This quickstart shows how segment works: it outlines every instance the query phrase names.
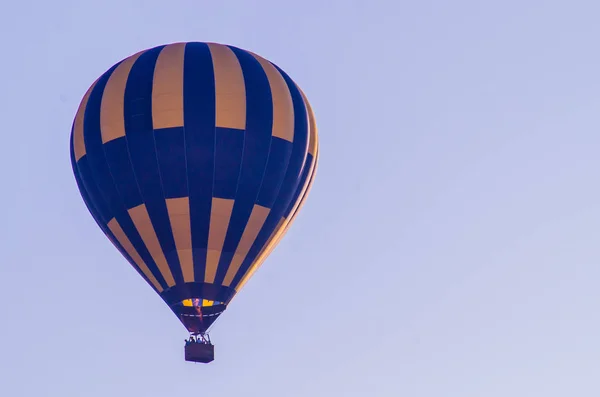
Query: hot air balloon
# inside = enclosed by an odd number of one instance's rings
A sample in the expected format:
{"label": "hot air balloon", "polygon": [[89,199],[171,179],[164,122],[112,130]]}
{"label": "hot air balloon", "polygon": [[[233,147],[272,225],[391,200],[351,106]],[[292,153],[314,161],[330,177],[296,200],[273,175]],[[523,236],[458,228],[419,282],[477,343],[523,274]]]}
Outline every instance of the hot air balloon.
{"label": "hot air balloon", "polygon": [[118,62],[98,78],[85,93],[72,124],[70,150],[73,172],[84,203],[100,228],[128,262],[172,310],[191,335],[185,346],[186,361],[207,363],[214,359],[214,347],[208,335],[209,329],[286,233],[308,195],[315,173],[318,157],[317,129],[312,109],[304,93],[282,69],[257,54],[233,46],[214,43],[188,42],[163,45],[141,51]]}

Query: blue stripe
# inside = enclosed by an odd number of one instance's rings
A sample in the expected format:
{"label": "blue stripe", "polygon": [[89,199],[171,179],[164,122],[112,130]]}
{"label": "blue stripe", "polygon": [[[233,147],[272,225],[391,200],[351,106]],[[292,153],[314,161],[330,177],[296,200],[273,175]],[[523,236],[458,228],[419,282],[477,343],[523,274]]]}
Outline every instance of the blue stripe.
{"label": "blue stripe", "polygon": [[216,107],[215,102],[215,87],[214,74],[211,53],[206,43],[187,43],[185,48],[184,65],[184,126],[185,144],[187,163],[187,177],[189,189],[191,232],[195,280],[204,281],[211,210],[214,168]]}
{"label": "blue stripe", "polygon": [[165,282],[152,258],[148,252],[127,211],[116,187],[105,156],[100,127],[100,108],[103,92],[107,81],[117,64],[99,79],[95,87],[90,94],[85,112],[84,123],[84,139],[87,153],[79,162],[82,179],[87,186],[92,183],[96,185],[93,190],[88,190],[92,199],[96,198],[97,202],[103,198],[105,204],[103,218],[107,221],[114,217],[120,225],[130,241],[163,288],[167,287]]}
{"label": "blue stripe", "polygon": [[245,137],[241,168],[235,200],[229,225],[226,235],[216,274],[215,283],[220,284],[222,283],[245,228],[255,203],[265,172],[272,137],[273,111],[272,97],[269,82],[265,72],[256,58],[247,52],[234,47],[230,47],[238,58],[243,73],[246,90],[246,106],[247,112]]}
{"label": "blue stripe", "polygon": [[269,157],[262,185],[257,200],[257,204],[269,208],[274,204],[285,176],[286,171],[288,166],[292,151],[293,144],[287,140],[277,137],[273,137],[270,150]]}
{"label": "blue stripe", "polygon": [[184,127],[174,127],[172,128],[159,129],[154,131],[160,175],[165,196],[165,198],[171,198],[188,197],[186,162]]}
{"label": "blue stripe", "polygon": [[215,156],[214,184],[213,191],[213,197],[233,200],[236,196],[237,187],[240,174],[243,151],[244,147],[245,131],[228,128],[217,127],[216,133]]}
{"label": "blue stripe", "polygon": [[136,179],[147,210],[162,250],[166,257],[171,272],[176,283],[183,282],[183,276],[178,256],[172,254],[177,252],[172,232],[159,172],[157,154],[153,131],[152,110],[152,93],[154,69],[158,55],[164,46],[160,46],[151,49],[140,55],[131,68],[125,89],[124,100],[124,112],[125,130],[132,163]]}
{"label": "blue stripe", "polygon": [[294,206],[300,199],[300,195],[304,187],[307,183],[310,175],[311,166],[313,161],[313,156],[310,154],[308,154],[304,167],[302,171],[302,175],[300,179],[300,182],[288,206],[288,207],[284,213],[284,217],[288,218]]}
{"label": "blue stripe", "polygon": [[[102,215],[95,204],[92,201],[81,177],[77,162],[76,163],[75,157],[73,141],[73,132],[71,133],[70,148],[70,153],[71,163],[77,185],[85,205],[95,221],[98,225],[103,231],[106,226],[107,220],[103,219]],[[82,159],[85,159],[85,155]]]}
{"label": "blue stripe", "polygon": [[114,214],[110,210],[106,201],[98,190],[98,187],[93,177],[92,172],[89,166],[87,153],[85,156],[81,157],[77,163],[78,175],[85,192],[88,194],[86,198],[82,191],[82,196],[86,203],[92,214],[97,214],[99,221],[106,225],[113,215]]}
{"label": "blue stripe", "polygon": [[[174,127],[154,130],[154,139],[156,143],[156,151],[160,175],[165,198],[188,197],[187,174],[185,160],[185,140],[183,127]],[[163,252],[168,263],[179,264],[179,255],[175,249]],[[183,281],[183,275],[181,280],[176,280],[177,284]],[[184,271],[179,267],[182,272]]]}
{"label": "blue stripe", "polygon": [[235,288],[239,283],[244,275],[248,270],[274,231],[277,225],[287,209],[298,187],[308,150],[309,133],[308,122],[306,116],[306,107],[302,97],[292,80],[279,67],[278,69],[286,82],[292,98],[295,116],[294,125],[294,139],[292,152],[288,168],[282,185],[278,195],[266,220],[254,243],[249,251],[238,272],[232,281],[231,286]]}
{"label": "blue stripe", "polygon": [[124,203],[126,209],[134,208],[143,202],[134,172],[132,166],[126,137],[124,136],[110,141],[104,144],[104,150],[107,162],[117,189]]}
{"label": "blue stripe", "polygon": [[129,255],[107,226],[107,222],[103,221],[102,220],[99,213],[91,202],[88,192],[83,184],[74,155],[72,140],[71,137],[71,161],[76,181],[78,187],[84,202],[88,210],[100,228],[108,238],[123,256],[134,268],[150,286],[154,290],[158,293],[158,291]]}
{"label": "blue stripe", "polygon": [[[87,104],[83,112],[83,137],[86,153],[78,162],[78,166],[83,184],[90,193],[90,200],[93,207],[97,208],[104,223],[106,223],[115,216],[115,204],[107,191],[101,188],[101,182],[95,177],[93,167],[94,161],[99,161],[105,165],[104,155],[102,150],[98,153],[90,153],[89,139],[90,131],[89,125],[91,121],[95,121],[97,125],[95,127],[97,138],[100,142],[100,150],[102,144],[100,134],[100,124],[99,117],[101,98],[104,88],[110,76],[119,65],[120,62],[113,66],[99,78],[89,95]],[[117,209],[121,203],[116,203]]]}

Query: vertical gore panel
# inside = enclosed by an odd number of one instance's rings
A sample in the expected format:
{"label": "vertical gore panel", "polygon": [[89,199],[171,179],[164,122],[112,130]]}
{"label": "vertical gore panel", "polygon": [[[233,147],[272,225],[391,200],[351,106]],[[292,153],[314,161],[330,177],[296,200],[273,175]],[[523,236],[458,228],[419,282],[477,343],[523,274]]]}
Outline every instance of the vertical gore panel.
{"label": "vertical gore panel", "polygon": [[220,284],[222,283],[245,228],[255,203],[263,178],[268,157],[272,134],[273,120],[273,107],[270,86],[266,74],[259,62],[250,54],[234,47],[230,47],[238,58],[243,72],[246,89],[246,128],[242,161],[234,205],[222,252],[219,261],[215,283]]}
{"label": "vertical gore panel", "polygon": [[125,210],[138,206],[143,202],[129,154],[129,150],[127,141],[125,137],[121,137],[104,143],[103,147],[107,163],[116,187],[123,201]]}
{"label": "vertical gore panel", "polygon": [[311,105],[303,91],[298,88],[298,89],[301,94],[305,104],[307,111],[309,122],[309,144],[308,153],[314,157],[316,156],[318,148],[318,137],[316,121],[315,117],[314,112]]}
{"label": "vertical gore panel", "polygon": [[210,43],[208,44],[212,57],[215,84],[216,100],[216,126],[224,128],[238,129],[243,130],[246,124],[246,96],[244,78],[240,64],[234,52],[228,47],[223,45]]}
{"label": "vertical gore panel", "polygon": [[268,79],[272,95],[273,109],[273,125],[271,146],[267,165],[261,188],[257,200],[257,204],[269,208],[272,206],[278,193],[289,163],[294,135],[294,120],[295,116],[291,94],[285,80],[279,71],[270,62],[255,54],[252,55],[258,60],[265,71]]}
{"label": "vertical gore panel", "polygon": [[105,198],[101,194],[97,183],[94,178],[93,173],[89,165],[89,160],[88,156],[84,156],[77,162],[77,166],[79,174],[79,177],[84,188],[88,195],[88,200],[87,204],[96,211],[101,222],[105,225],[110,220],[113,215],[113,212]]}
{"label": "vertical gore panel", "polygon": [[182,198],[167,199],[167,204],[171,225],[173,232],[175,241],[185,283],[195,281],[194,275],[192,249],[190,217],[189,198],[186,197]]}
{"label": "vertical gore panel", "polygon": [[185,132],[183,127],[174,127],[166,129],[155,130],[154,133],[160,177],[165,198],[178,198],[189,196],[186,162]]}
{"label": "vertical gore panel", "polygon": [[270,209],[257,205],[255,205],[252,211],[243,233],[232,260],[230,264],[223,282],[223,285],[230,286],[231,282],[238,271],[249,250],[254,242],[266,219],[269,213]]}
{"label": "vertical gore panel", "polygon": [[[73,139],[70,139],[70,156],[71,164],[75,179],[79,190],[85,205],[95,221],[102,230],[105,231],[105,223],[102,218],[101,214],[98,209],[91,201],[89,197],[89,194],[82,181],[75,156],[75,153]],[[71,134],[73,138],[74,129],[73,127]]]}
{"label": "vertical gore panel", "polygon": [[132,67],[141,54],[141,52],[127,58],[117,66],[107,82],[102,96],[100,110],[100,123],[104,153],[115,185],[123,201],[126,210],[142,204],[142,199],[130,159],[127,141],[125,137],[124,112],[124,104],[126,84]]}
{"label": "vertical gore panel", "polygon": [[123,211],[124,207],[118,192],[115,186],[108,166],[106,160],[101,137],[100,122],[100,104],[102,99],[103,91],[107,81],[117,65],[116,65],[100,78],[89,96],[83,120],[83,135],[86,152],[86,156],[80,160],[80,170],[82,173],[82,179],[85,185],[93,181],[97,186],[92,197],[94,204],[102,202],[106,205],[97,205],[104,208],[103,218],[107,221],[114,217],[119,213]]}
{"label": "vertical gore panel", "polygon": [[126,86],[132,66],[137,60],[141,53],[139,53],[125,59],[114,71],[111,75],[107,83],[102,97],[100,113],[100,122],[102,137],[102,142],[106,143],[125,136],[124,113],[124,99]]}
{"label": "vertical gore panel", "polygon": [[286,218],[288,218],[293,209],[299,204],[299,198],[306,186],[308,178],[309,178],[312,164],[312,156],[308,155],[306,159],[307,160],[302,170],[298,185],[283,215]]}
{"label": "vertical gore panel", "polygon": [[217,128],[216,134],[215,151],[214,185],[213,192],[213,197],[233,200],[236,196],[243,152],[244,148],[245,132],[233,129]]}
{"label": "vertical gore panel", "polygon": [[[126,136],[129,144],[129,150],[136,178],[149,217],[150,223],[143,222],[144,227],[151,229],[145,232],[145,236],[156,235],[163,255],[174,253],[167,258],[169,270],[177,284],[184,281],[176,250],[160,176],[153,128],[152,101],[153,79],[157,59],[164,46],[160,46],[149,50],[140,55],[132,67],[126,84],[124,104],[124,115]],[[162,272],[170,285],[169,275]],[[152,256],[156,257],[157,253],[155,251]]]}
{"label": "vertical gore panel", "polygon": [[195,281],[204,279],[212,198],[213,183],[215,140],[215,85],[211,54],[207,45],[203,43],[188,43],[185,50],[184,65],[184,128],[187,174],[188,179],[194,270]]}
{"label": "vertical gore panel", "polygon": [[293,144],[280,138],[274,137],[272,139],[268,162],[266,167],[265,174],[259,194],[257,198],[257,204],[269,208],[273,206],[282,184],[288,167],[292,151]]}
{"label": "vertical gore panel", "polygon": [[247,256],[231,284],[233,288],[238,284],[243,276],[251,267],[260,252],[276,229],[292,198],[298,187],[305,162],[307,156],[309,136],[307,111],[302,97],[294,83],[282,70],[278,69],[286,81],[291,94],[294,106],[295,121],[294,124],[294,139],[292,153],[286,175],[280,189],[279,193],[270,213]]}
{"label": "vertical gore panel", "polygon": [[94,82],[85,94],[81,102],[75,117],[73,125],[72,138],[74,158],[76,162],[82,157],[86,154],[84,139],[84,117],[90,95],[94,88],[97,82]]}
{"label": "vertical gore panel", "polygon": [[176,43],[164,47],[160,53],[156,62],[154,73],[152,95],[152,116],[154,129],[159,129],[183,126],[184,121],[183,114],[183,82],[185,43]]}
{"label": "vertical gore panel", "polygon": [[218,198],[213,198],[210,222],[210,229],[208,245],[208,249],[205,279],[204,281],[208,283],[213,283],[215,279],[217,268],[230,220],[234,202],[235,200]]}
{"label": "vertical gore panel", "polygon": [[168,286],[171,287],[176,284],[171,270],[168,264],[163,251],[161,248],[160,242],[154,227],[153,226],[145,204],[141,204],[140,206],[133,208],[128,211],[130,216],[153,259],[157,265],[163,277],[166,281]]}
{"label": "vertical gore panel", "polygon": [[258,60],[266,74],[269,82],[272,97],[273,109],[273,129],[272,133],[273,137],[281,138],[290,142],[294,141],[294,113],[293,104],[290,92],[284,79],[278,70],[270,62],[255,54],[251,54]]}

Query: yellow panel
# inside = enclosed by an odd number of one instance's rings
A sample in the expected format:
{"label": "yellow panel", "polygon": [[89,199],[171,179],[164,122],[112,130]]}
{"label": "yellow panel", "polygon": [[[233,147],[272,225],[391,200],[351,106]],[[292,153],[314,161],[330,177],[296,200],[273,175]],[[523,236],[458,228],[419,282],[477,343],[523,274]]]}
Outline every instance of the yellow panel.
{"label": "yellow panel", "polygon": [[128,212],[150,254],[156,263],[160,271],[168,286],[171,287],[176,284],[163,252],[157,236],[148,213],[145,204],[142,204],[129,210]]}
{"label": "yellow panel", "polygon": [[189,197],[166,199],[170,222],[181,267],[183,276],[185,282],[195,282],[193,263],[190,214],[189,201]]}
{"label": "yellow panel", "polygon": [[292,142],[294,138],[294,109],[291,94],[287,85],[281,74],[270,62],[259,56],[251,53],[260,63],[267,76],[271,90],[273,105],[273,126],[272,135],[286,140]]}
{"label": "yellow panel", "polygon": [[142,272],[150,281],[154,287],[159,293],[163,291],[163,289],[140,256],[127,237],[117,220],[114,218],[109,221],[107,226],[115,236],[117,240],[136,264]]}
{"label": "yellow panel", "polygon": [[229,286],[247,255],[258,234],[262,228],[267,217],[271,209],[255,204],[252,211],[232,260],[229,266],[225,277],[223,283],[224,286]]}
{"label": "yellow panel", "polygon": [[215,198],[213,198],[212,203],[211,215],[209,233],[207,259],[206,263],[205,282],[209,283],[213,283],[216,275],[217,268],[228,227],[234,203],[234,200]]}
{"label": "yellow panel", "polygon": [[202,305],[203,307],[212,306],[214,305],[214,301],[210,300],[203,299]]}
{"label": "yellow panel", "polygon": [[183,306],[187,307],[191,307],[193,306],[192,299],[186,299],[182,301]]}
{"label": "yellow panel", "polygon": [[316,154],[318,146],[318,132],[316,124],[315,116],[311,105],[303,91],[298,87],[298,91],[299,90],[303,98],[308,113],[309,127],[310,131],[309,136],[309,143],[308,152],[314,157]]}
{"label": "yellow panel", "polygon": [[221,44],[210,43],[208,44],[211,54],[213,63],[215,83],[216,105],[216,126],[244,130],[246,122],[246,98],[245,85],[243,73],[237,57],[231,49]]}
{"label": "yellow panel", "polygon": [[143,52],[140,52],[125,59],[113,72],[108,80],[102,96],[100,115],[100,124],[101,128],[102,142],[105,143],[123,136],[125,136],[124,113],[124,98],[126,85],[129,74],[134,63]]}
{"label": "yellow panel", "polygon": [[157,59],[154,74],[152,94],[152,106],[153,128],[156,129],[183,126],[184,121],[183,100],[183,86],[185,43],[175,43],[164,47],[161,51]]}
{"label": "yellow panel", "polygon": [[84,138],[84,117],[89,97],[97,82],[97,79],[91,86],[85,94],[81,102],[75,117],[73,129],[73,143],[75,159],[76,162],[82,157],[86,154],[86,150]]}

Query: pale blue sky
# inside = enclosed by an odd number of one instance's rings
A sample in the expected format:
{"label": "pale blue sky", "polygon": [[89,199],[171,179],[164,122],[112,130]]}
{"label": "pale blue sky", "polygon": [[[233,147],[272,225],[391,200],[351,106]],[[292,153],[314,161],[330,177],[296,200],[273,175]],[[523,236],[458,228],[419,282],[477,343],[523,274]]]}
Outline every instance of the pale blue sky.
{"label": "pale blue sky", "polygon": [[[3,38],[0,89],[2,209],[0,280],[0,396],[218,396],[315,397],[504,397],[508,396],[581,397],[600,396],[600,322],[598,318],[600,270],[600,155],[600,53],[598,49],[600,3],[596,1],[346,1],[195,1],[59,0],[3,4],[0,14],[0,32]],[[117,61],[141,49],[170,42],[198,40],[232,44],[261,54],[286,70],[306,92],[316,113],[320,133],[321,163],[310,198],[285,239],[211,331],[217,358],[210,366],[183,362],[184,327],[98,230],[79,195],[70,166],[68,143],[71,122],[81,97],[97,76]]]}

